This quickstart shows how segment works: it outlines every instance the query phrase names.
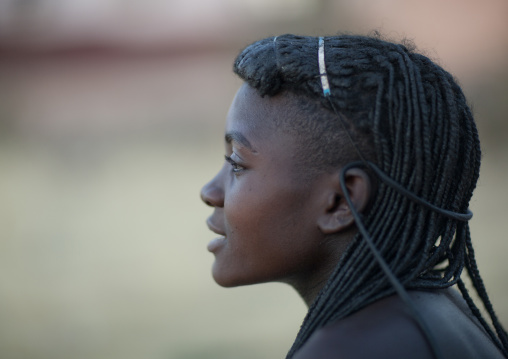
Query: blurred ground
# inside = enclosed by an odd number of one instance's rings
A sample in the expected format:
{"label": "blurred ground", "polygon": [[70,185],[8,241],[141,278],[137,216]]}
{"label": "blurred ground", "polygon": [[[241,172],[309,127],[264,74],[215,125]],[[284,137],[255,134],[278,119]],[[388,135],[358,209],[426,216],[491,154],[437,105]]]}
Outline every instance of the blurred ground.
{"label": "blurred ground", "polygon": [[[437,5],[387,0],[384,6],[370,6],[367,1],[347,2],[304,1],[288,17],[266,16],[282,11],[267,5],[267,11],[250,9],[249,16],[232,19],[234,5],[216,10],[218,21],[211,16],[202,27],[211,26],[204,38],[170,29],[132,38],[99,25],[83,36],[84,19],[72,28],[82,37],[64,36],[58,21],[48,29],[61,37],[41,35],[44,22],[28,10],[17,14],[26,21],[36,19],[30,31],[22,26],[6,26],[13,19],[0,16],[0,241],[0,356],[5,359],[114,358],[283,358],[295,336],[306,309],[292,289],[279,283],[225,290],[215,285],[209,273],[213,258],[206,250],[206,243],[215,236],[207,230],[204,221],[211,211],[199,201],[199,188],[213,175],[223,161],[222,134],[224,119],[231,100],[240,83],[231,73],[231,64],[238,49],[256,38],[282,32],[331,33],[379,28],[392,37],[409,36],[459,78],[473,106],[485,152],[480,182],[472,202],[472,231],[478,262],[493,302],[504,325],[508,327],[508,267],[504,258],[508,250],[506,214],[508,167],[506,156],[508,73],[506,24],[499,21],[507,5],[493,0],[476,9],[471,1],[460,2],[461,8],[435,10]],[[465,43],[467,24],[479,26],[474,32],[484,34],[484,38],[472,37]],[[231,31],[231,24],[242,24],[237,33]]]}

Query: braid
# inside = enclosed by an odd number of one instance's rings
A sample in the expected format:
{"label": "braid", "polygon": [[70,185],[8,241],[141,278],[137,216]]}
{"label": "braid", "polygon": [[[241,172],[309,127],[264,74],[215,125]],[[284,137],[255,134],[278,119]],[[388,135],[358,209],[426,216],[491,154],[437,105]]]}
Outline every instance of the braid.
{"label": "braid", "polygon": [[[363,36],[343,36],[327,37],[325,43],[326,67],[331,94],[325,99],[321,87],[317,57],[318,41],[313,37],[285,35],[259,41],[246,48],[235,60],[233,71],[262,95],[272,96],[285,90],[308,100],[302,107],[314,124],[290,124],[302,136],[320,136],[320,144],[301,152],[311,156],[313,167],[321,169],[336,168],[364,156],[390,178],[417,196],[439,208],[461,213],[466,212],[479,175],[481,155],[477,129],[463,93],[451,75],[424,56],[413,52],[405,46]],[[508,357],[508,338],[494,312],[476,265],[468,224],[445,216],[418,204],[380,180],[376,194],[362,221],[374,244],[391,271],[406,289],[441,289],[457,284],[468,306],[503,353]],[[362,236],[357,234],[342,257],[325,285],[311,306],[288,356],[292,357],[316,330],[332,322],[345,317],[373,302],[394,293],[395,289],[379,267],[371,250]],[[491,319],[495,334],[470,298],[460,277],[464,266]],[[344,131],[338,124],[337,114],[343,119],[355,145],[360,152],[336,149],[343,144]],[[307,147],[314,141],[305,141]],[[309,135],[309,127],[315,133]]]}

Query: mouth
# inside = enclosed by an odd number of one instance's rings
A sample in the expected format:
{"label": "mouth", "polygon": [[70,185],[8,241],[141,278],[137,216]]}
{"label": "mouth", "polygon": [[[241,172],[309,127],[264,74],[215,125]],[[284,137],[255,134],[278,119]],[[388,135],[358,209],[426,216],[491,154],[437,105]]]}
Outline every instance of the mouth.
{"label": "mouth", "polygon": [[214,239],[208,243],[207,248],[209,252],[215,253],[221,249],[219,248],[221,248],[226,245],[226,237],[225,232],[213,223],[211,218],[212,217],[208,218],[206,222],[209,229],[213,232],[219,235],[219,237]]}

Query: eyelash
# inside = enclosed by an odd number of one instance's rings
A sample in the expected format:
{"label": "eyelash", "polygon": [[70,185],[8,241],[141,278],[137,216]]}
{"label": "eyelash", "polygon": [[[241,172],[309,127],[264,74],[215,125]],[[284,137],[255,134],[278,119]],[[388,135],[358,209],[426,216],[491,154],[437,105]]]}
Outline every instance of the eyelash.
{"label": "eyelash", "polygon": [[244,167],[240,165],[231,158],[230,156],[226,155],[225,156],[225,160],[232,166],[232,170],[234,173],[238,173],[246,169]]}

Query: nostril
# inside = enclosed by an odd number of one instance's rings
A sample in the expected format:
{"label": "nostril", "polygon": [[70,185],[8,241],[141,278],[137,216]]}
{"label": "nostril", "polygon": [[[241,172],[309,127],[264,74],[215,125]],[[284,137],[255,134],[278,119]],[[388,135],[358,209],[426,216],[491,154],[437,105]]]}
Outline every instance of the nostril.
{"label": "nostril", "polygon": [[206,195],[205,192],[205,188],[203,188],[200,193],[201,200],[207,205],[210,206],[212,206],[212,204],[209,199]]}
{"label": "nostril", "polygon": [[213,207],[222,207],[224,200],[224,191],[218,180],[220,175],[218,175],[214,178],[203,187],[200,194],[202,201],[207,205]]}
{"label": "nostril", "polygon": [[206,185],[202,190],[200,194],[200,196],[202,200],[206,205],[211,207],[215,207],[218,205],[217,203],[219,200],[217,191],[210,187],[210,186]]}

